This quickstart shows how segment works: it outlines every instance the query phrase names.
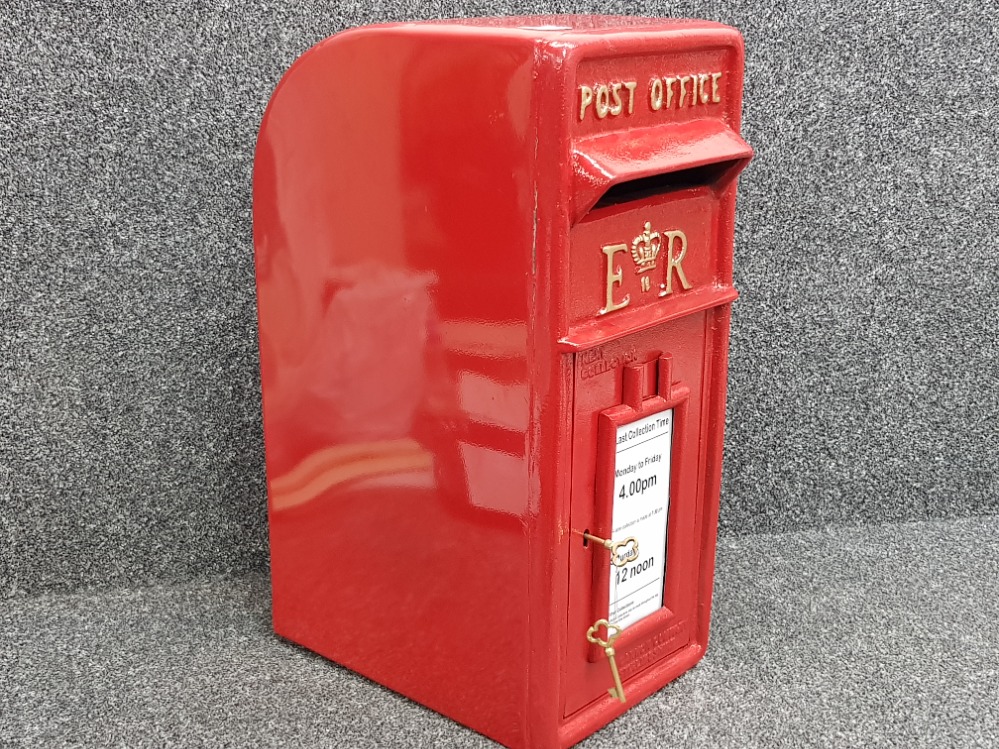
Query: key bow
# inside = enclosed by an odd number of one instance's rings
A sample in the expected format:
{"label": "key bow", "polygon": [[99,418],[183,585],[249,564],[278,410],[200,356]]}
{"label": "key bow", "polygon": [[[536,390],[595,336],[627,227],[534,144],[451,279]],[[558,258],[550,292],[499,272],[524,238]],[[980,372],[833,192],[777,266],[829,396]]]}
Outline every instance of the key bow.
{"label": "key bow", "polygon": [[[613,643],[621,633],[621,628],[605,619],[600,619],[591,626],[587,631],[586,637],[589,642],[605,649],[613,647]],[[602,626],[607,629],[607,639],[600,639],[597,634]]]}

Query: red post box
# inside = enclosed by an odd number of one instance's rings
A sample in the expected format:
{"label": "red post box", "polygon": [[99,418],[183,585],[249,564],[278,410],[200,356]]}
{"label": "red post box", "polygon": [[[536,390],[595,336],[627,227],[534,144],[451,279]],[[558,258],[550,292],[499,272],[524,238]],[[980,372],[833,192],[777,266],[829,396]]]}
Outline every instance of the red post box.
{"label": "red post box", "polygon": [[511,747],[566,747],[580,740],[694,665],[703,656],[708,636],[721,465],[730,310],[735,179],[752,154],[739,134],[744,49],[738,31],[712,22],[558,16],[375,26],[336,35],[303,55],[279,83],[261,126],[254,175],[254,219],[275,628],[281,634]]}

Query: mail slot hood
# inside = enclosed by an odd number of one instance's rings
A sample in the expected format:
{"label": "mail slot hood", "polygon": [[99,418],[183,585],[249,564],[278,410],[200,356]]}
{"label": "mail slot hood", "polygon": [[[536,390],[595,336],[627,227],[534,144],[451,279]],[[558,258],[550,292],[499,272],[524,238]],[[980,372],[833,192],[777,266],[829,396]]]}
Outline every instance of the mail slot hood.
{"label": "mail slot hood", "polygon": [[747,165],[753,153],[752,148],[722,120],[704,119],[675,125],[655,126],[615,131],[578,139],[574,144],[572,155],[573,173],[574,223],[600,203],[615,188],[632,188],[621,191],[622,197],[639,196],[702,183],[724,186]]}

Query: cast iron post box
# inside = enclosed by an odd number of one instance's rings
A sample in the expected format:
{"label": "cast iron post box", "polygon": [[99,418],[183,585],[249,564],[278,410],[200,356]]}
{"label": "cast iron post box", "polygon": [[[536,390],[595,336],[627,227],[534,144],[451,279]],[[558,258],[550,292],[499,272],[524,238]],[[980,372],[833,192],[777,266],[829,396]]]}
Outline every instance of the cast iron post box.
{"label": "cast iron post box", "polygon": [[254,222],[275,631],[511,747],[565,747],[580,740],[691,667],[703,656],[708,637],[724,424],[736,176],[752,155],[739,133],[743,58],[742,39],[736,30],[709,22],[573,16],[375,26],[339,34],[303,54],[277,86],[261,126],[254,171]]}

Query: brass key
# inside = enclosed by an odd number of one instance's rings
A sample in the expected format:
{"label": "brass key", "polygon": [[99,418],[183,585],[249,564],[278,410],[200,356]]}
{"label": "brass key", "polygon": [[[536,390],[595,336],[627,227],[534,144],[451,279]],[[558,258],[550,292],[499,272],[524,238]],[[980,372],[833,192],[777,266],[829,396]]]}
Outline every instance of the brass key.
{"label": "brass key", "polygon": [[[623,687],[615,658],[615,651],[613,644],[621,633],[621,628],[605,619],[600,619],[589,628],[586,635],[588,641],[604,649],[605,654],[609,662],[615,687],[608,689],[609,694],[617,699],[623,704],[626,700]],[[602,626],[607,629],[607,640],[602,639],[596,635]]]}
{"label": "brass key", "polygon": [[[637,539],[633,537],[629,537],[620,542],[599,538],[584,531],[583,537],[589,541],[595,542],[610,551],[611,555],[611,562],[614,566],[622,567],[638,559],[639,555],[639,544]],[[622,549],[625,549],[630,546],[631,548],[622,554]]]}

